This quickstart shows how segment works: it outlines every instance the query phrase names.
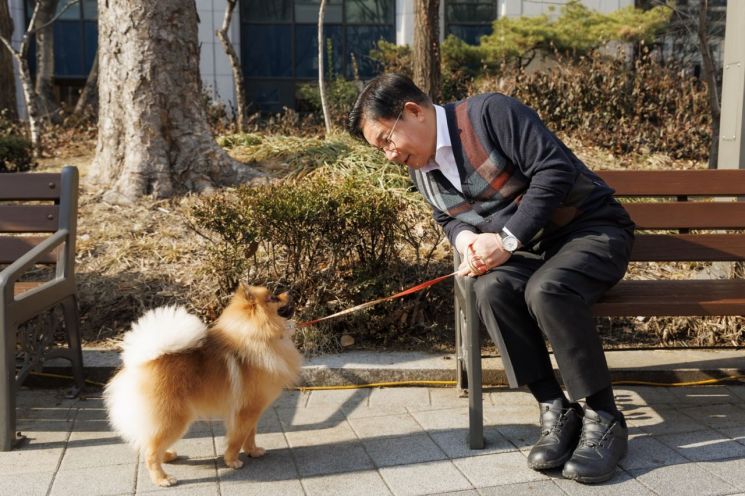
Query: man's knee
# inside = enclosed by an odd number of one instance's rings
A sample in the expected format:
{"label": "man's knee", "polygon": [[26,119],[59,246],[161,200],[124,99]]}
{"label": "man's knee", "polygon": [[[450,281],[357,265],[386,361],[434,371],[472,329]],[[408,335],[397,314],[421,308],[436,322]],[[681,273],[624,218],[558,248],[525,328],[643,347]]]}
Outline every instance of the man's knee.
{"label": "man's knee", "polygon": [[478,278],[474,282],[474,291],[478,308],[484,308],[488,307],[494,309],[504,306],[513,306],[516,304],[523,304],[523,289],[510,279],[498,273],[491,273]]}
{"label": "man's knee", "polygon": [[529,281],[526,287],[524,295],[526,305],[533,315],[538,315],[545,311],[556,311],[565,305],[575,305],[581,302],[579,295],[565,284],[551,279],[543,278],[534,278]]}

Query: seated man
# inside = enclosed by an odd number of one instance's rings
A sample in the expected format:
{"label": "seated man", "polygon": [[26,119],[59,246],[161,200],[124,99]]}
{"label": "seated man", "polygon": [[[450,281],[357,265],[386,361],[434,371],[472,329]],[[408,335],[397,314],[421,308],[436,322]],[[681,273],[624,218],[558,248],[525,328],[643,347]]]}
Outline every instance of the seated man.
{"label": "seated man", "polygon": [[[437,106],[407,76],[384,74],[371,81],[363,90],[349,115],[350,131],[384,153],[389,160],[407,165],[415,186],[433,208],[433,214],[464,259],[460,275],[476,277],[475,290],[479,314],[494,342],[499,346],[510,386],[527,385],[540,406],[541,437],[528,455],[528,466],[537,470],[563,467],[563,476],[587,484],[611,479],[619,460],[626,454],[628,433],[625,420],[615,403],[608,367],[590,309],[592,304],[625,275],[632,246],[634,225],[622,206],[612,197],[613,190],[583,164],[542,122],[534,111],[510,97],[495,93],[478,95],[452,104]],[[550,341],[569,399],[565,396],[553,372],[544,336]],[[582,408],[575,401],[584,398],[586,407]]]}

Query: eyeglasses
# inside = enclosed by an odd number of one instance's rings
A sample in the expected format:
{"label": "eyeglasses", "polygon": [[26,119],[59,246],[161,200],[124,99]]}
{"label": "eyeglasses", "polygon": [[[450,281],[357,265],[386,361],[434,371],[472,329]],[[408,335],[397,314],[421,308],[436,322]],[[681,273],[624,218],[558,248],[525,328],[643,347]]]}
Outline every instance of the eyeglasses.
{"label": "eyeglasses", "polygon": [[393,142],[392,137],[395,130],[396,126],[400,119],[403,113],[403,108],[399,113],[396,120],[395,120],[394,124],[386,137],[382,141],[383,144],[377,149],[384,153],[389,152],[395,150],[397,147],[395,143]]}

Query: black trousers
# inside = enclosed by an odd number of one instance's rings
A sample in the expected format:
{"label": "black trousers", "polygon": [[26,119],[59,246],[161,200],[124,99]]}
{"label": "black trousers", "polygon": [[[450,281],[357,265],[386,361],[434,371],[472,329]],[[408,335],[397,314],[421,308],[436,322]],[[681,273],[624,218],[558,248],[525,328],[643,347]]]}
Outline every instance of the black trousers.
{"label": "black trousers", "polygon": [[563,382],[572,401],[584,398],[610,385],[610,376],[602,346],[591,312],[591,305],[621,279],[626,271],[633,242],[633,230],[611,225],[579,228],[560,238],[547,243],[538,252],[516,251],[505,264],[477,278],[474,285],[479,312],[489,334],[500,350],[510,386],[515,387],[549,377],[553,372],[544,337],[550,342]]}

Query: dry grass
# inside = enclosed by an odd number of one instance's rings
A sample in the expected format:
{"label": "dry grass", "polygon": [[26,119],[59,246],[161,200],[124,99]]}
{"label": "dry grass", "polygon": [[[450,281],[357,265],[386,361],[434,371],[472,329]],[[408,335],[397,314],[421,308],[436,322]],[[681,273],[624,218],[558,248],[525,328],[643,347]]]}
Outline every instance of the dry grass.
{"label": "dry grass", "polygon": [[[100,201],[100,192],[92,190],[84,181],[92,155],[60,155],[42,162],[39,170],[54,170],[67,163],[77,165],[81,171],[82,179],[78,234],[77,269],[84,342],[89,346],[114,347],[133,320],[149,308],[164,304],[183,304],[208,319],[214,318],[221,305],[217,295],[217,284],[206,272],[204,252],[207,240],[192,229],[187,221],[191,208],[199,197],[189,196],[157,201],[145,197],[137,205],[126,207],[109,205]],[[601,331],[607,347],[706,346],[742,346],[745,341],[745,320],[741,317],[677,318],[599,319]],[[271,176],[283,176],[308,167],[309,152],[325,154],[329,161],[339,160],[338,167],[354,169],[355,164],[344,161],[347,144],[329,145],[320,140],[292,138],[273,138],[272,147],[287,146],[296,152],[270,154],[248,145],[232,144],[230,153],[243,161],[261,164]],[[573,140],[566,139],[569,146],[591,167],[597,169],[630,168],[659,168],[680,169],[703,168],[706,164],[690,161],[676,161],[661,155],[615,157],[602,149],[585,147]],[[627,276],[631,278],[688,278],[692,271],[710,270],[706,264],[633,264]],[[418,346],[429,350],[447,348],[453,344],[445,338],[443,342],[421,341]]]}

